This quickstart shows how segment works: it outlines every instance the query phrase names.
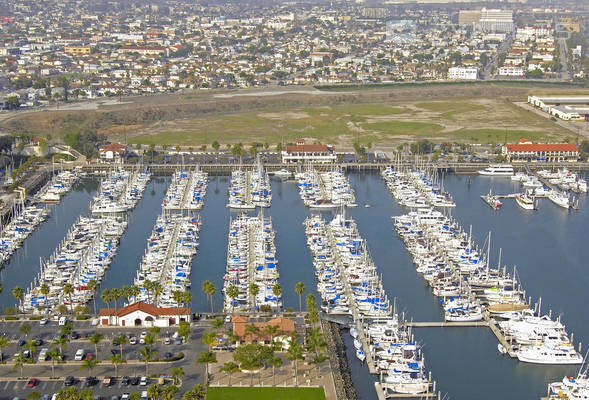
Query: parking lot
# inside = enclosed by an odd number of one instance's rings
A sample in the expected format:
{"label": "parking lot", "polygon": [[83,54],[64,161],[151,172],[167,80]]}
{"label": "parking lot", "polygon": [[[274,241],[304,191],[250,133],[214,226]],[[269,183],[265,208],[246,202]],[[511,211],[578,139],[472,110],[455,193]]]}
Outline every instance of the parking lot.
{"label": "parking lot", "polygon": [[[145,390],[147,386],[133,385],[123,385],[120,378],[114,380],[111,386],[105,387],[102,383],[103,376],[115,376],[115,370],[109,358],[113,353],[120,352],[120,347],[111,343],[114,338],[124,333],[129,337],[134,336],[139,340],[136,345],[127,344],[123,346],[123,357],[127,362],[118,367],[118,376],[140,377],[145,376],[145,364],[139,355],[139,350],[144,346],[139,343],[141,332],[148,332],[148,328],[95,328],[88,321],[74,322],[73,331],[80,336],[75,340],[68,334],[68,342],[63,349],[65,363],[55,363],[54,367],[56,379],[52,379],[52,364],[50,360],[43,362],[36,361],[42,348],[51,348],[55,336],[60,333],[60,327],[55,320],[46,325],[40,325],[38,321],[0,322],[0,329],[11,341],[10,345],[2,348],[5,364],[0,366],[0,399],[24,398],[33,391],[50,395],[65,387],[64,378],[70,375],[76,378],[75,384],[80,390],[85,387],[86,376],[95,376],[100,380],[91,387],[96,396],[109,398],[131,392]],[[176,356],[180,353],[185,354],[182,359],[175,361],[153,361],[149,363],[149,376],[170,376],[172,367],[182,367],[185,374],[182,380],[181,392],[203,382],[204,366],[195,363],[199,353],[207,349],[200,339],[206,327],[197,323],[192,326],[191,335],[186,343],[178,344],[165,344],[163,338],[174,335],[175,328],[161,328],[158,340],[152,347],[158,352],[154,359],[163,360],[165,356]],[[14,354],[27,349],[27,345],[18,346],[17,340],[29,341],[39,339],[43,343],[35,348],[34,363],[22,365],[24,380],[19,380],[21,373],[20,368],[15,368],[13,360]],[[78,349],[83,349],[85,354],[90,352],[100,363],[90,370],[82,369],[83,361],[74,361],[75,355]],[[103,334],[104,338],[98,345],[97,355],[94,345],[86,338],[96,332]],[[31,325],[31,331],[27,336],[20,332],[20,327],[25,323]],[[27,387],[27,382],[30,377],[38,378],[40,382],[34,387]],[[165,380],[167,385],[171,384],[171,377]],[[148,384],[156,383],[156,379],[152,379]]]}

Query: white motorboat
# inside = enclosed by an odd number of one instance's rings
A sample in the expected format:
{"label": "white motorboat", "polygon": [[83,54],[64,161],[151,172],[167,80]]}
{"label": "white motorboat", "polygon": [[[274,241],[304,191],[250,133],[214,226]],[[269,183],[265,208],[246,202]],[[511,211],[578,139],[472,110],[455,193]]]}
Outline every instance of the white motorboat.
{"label": "white motorboat", "polygon": [[479,170],[478,173],[479,175],[488,176],[512,176],[514,173],[513,166],[506,164],[493,164],[483,170]]}
{"label": "white motorboat", "polygon": [[535,204],[534,198],[530,196],[526,193],[519,193],[515,195],[515,197],[516,203],[522,208],[526,210],[532,210],[536,209]]}
{"label": "white motorboat", "polygon": [[570,202],[569,197],[565,193],[554,190],[553,190],[548,194],[548,198],[555,204],[563,208],[568,209],[570,206]]}
{"label": "white motorboat", "polygon": [[291,172],[286,168],[282,168],[282,169],[269,173],[271,175],[281,178],[287,178],[292,176],[292,172]]}
{"label": "white motorboat", "polygon": [[515,352],[518,359],[523,362],[541,364],[552,364],[556,365],[561,364],[583,364],[583,358],[579,353],[578,354],[570,343],[564,343],[559,345],[541,345],[523,346]]}

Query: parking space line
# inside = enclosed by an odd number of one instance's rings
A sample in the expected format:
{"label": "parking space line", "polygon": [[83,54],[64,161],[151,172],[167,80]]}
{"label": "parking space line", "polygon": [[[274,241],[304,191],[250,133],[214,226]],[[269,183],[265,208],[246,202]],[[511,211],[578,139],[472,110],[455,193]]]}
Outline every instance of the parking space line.
{"label": "parking space line", "polygon": [[10,381],[6,381],[6,384],[4,386],[4,390],[6,390],[10,384],[12,382]]}

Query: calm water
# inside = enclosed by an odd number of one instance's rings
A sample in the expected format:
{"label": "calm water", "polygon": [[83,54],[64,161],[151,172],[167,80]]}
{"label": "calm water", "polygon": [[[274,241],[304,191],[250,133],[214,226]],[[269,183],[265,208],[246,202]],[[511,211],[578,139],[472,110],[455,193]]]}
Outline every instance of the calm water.
{"label": "calm water", "polygon": [[[479,197],[491,188],[495,194],[513,193],[519,189],[509,179],[499,178],[473,177],[469,186],[467,176],[447,175],[444,187],[453,194],[457,207],[451,212],[466,230],[472,224],[476,242],[482,246],[488,234],[492,230],[492,264],[496,266],[499,247],[503,249],[503,262],[511,270],[515,264],[526,291],[535,300],[541,295],[544,310],[552,309],[553,315],[562,315],[569,332],[574,332],[575,342],[585,340],[589,346],[589,324],[585,319],[589,295],[585,289],[589,284],[589,276],[585,273],[586,235],[589,218],[586,199],[581,196],[579,212],[567,212],[542,199],[539,212],[522,211],[512,199],[506,199],[501,210],[495,213]],[[423,341],[426,359],[440,390],[453,399],[537,399],[546,392],[546,383],[574,373],[576,368],[527,365],[497,354],[497,340],[487,328],[414,329],[417,340]],[[408,253],[394,232],[391,217],[406,212],[395,203],[378,174],[350,174],[350,181],[356,192],[358,207],[347,212],[356,219],[361,235],[367,239],[372,256],[380,271],[387,292],[391,298],[396,297],[398,309],[405,312],[408,318],[418,321],[442,320],[443,316],[437,301],[415,270]],[[276,235],[280,276],[285,306],[298,309],[298,299],[293,286],[300,281],[306,284],[307,293],[315,293],[315,284],[311,257],[307,248],[302,223],[309,213],[299,198],[294,183],[272,180],[273,206],[263,212],[272,216]],[[50,219],[29,237],[0,274],[0,282],[5,286],[0,298],[0,307],[14,306],[11,290],[16,285],[27,286],[38,271],[39,257],[48,257],[79,215],[87,215],[89,202],[97,189],[97,180],[85,180],[53,208]],[[211,177],[201,215],[203,223],[200,235],[200,248],[194,260],[191,278],[193,297],[192,305],[195,311],[208,311],[210,307],[201,289],[203,280],[211,280],[217,287],[214,303],[216,311],[222,307],[221,290],[225,268],[228,226],[230,214],[226,206],[229,178]],[[102,284],[103,288],[119,287],[132,282],[161,205],[161,201],[169,183],[169,178],[156,178],[148,186],[144,196],[130,215],[128,229],[121,239],[121,246]],[[351,353],[350,362],[354,380],[362,399],[374,399],[373,379]]]}

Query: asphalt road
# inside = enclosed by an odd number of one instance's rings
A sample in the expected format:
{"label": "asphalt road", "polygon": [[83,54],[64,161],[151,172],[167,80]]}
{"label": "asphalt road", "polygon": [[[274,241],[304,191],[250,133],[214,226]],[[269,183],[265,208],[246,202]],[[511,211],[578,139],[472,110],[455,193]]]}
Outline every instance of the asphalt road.
{"label": "asphalt road", "polygon": [[[116,379],[111,387],[102,386],[102,377],[115,375],[115,368],[109,360],[112,350],[119,351],[119,346],[112,345],[112,339],[122,333],[139,337],[146,328],[95,328],[88,322],[75,322],[73,331],[79,333],[82,338],[68,342],[64,350],[65,364],[55,364],[55,379],[50,379],[52,375],[51,361],[37,362],[38,352],[44,347],[50,348],[52,340],[60,330],[57,322],[51,321],[49,325],[42,326],[36,321],[22,322],[0,322],[0,329],[11,341],[10,345],[2,349],[6,364],[0,366],[0,399],[26,398],[27,394],[33,391],[50,396],[64,387],[64,378],[69,375],[75,376],[77,388],[83,389],[86,376],[95,376],[101,379],[99,383],[91,387],[96,396],[108,398],[136,391],[146,390],[146,386],[123,386],[120,379]],[[198,354],[206,349],[200,338],[207,327],[198,322],[192,326],[191,336],[187,342],[180,345],[167,345],[160,339],[153,347],[158,352],[156,357],[163,357],[168,352],[173,354],[184,353],[184,359],[172,362],[149,362],[149,376],[170,376],[172,367],[182,367],[185,374],[182,380],[180,392],[184,392],[198,383],[204,383],[204,366],[195,364]],[[118,376],[145,376],[145,364],[140,358],[138,352],[144,346],[126,344],[123,348],[123,356],[128,362],[118,368]],[[34,364],[24,364],[23,371],[24,380],[19,380],[21,373],[20,368],[15,368],[12,359],[15,353],[24,350],[27,346],[19,347],[16,342],[20,339],[27,341],[39,338],[44,343],[37,347]],[[101,332],[105,337],[98,345],[98,359],[100,363],[91,370],[82,369],[82,362],[73,360],[77,349],[82,349],[95,354],[95,348],[84,336],[95,332]],[[33,388],[27,387],[27,380],[31,377],[41,378],[39,384]],[[26,336],[18,331],[25,322],[31,326],[31,332]],[[175,328],[161,329],[160,338],[173,334]],[[166,379],[166,384],[171,384],[171,379]],[[150,383],[156,383],[153,378]]]}

